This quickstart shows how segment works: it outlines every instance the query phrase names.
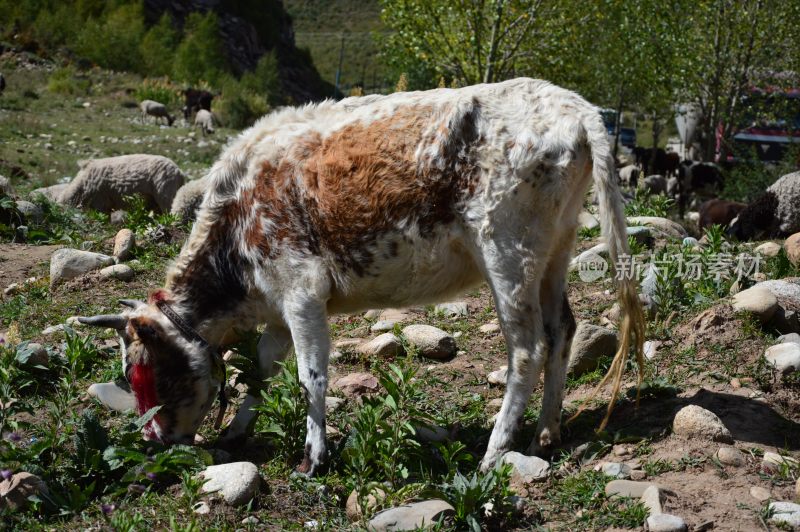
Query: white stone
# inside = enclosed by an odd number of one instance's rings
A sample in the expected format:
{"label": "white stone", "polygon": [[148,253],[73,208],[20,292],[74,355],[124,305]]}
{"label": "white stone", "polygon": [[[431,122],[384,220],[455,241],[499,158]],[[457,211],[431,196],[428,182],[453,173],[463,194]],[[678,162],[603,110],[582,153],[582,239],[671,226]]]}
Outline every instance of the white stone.
{"label": "white stone", "polygon": [[661,493],[657,486],[653,485],[647,487],[641,497],[641,501],[648,510],[651,517],[663,513],[661,495]]}
{"label": "white stone", "polygon": [[769,451],[765,451],[762,460],[762,468],[769,472],[774,472],[779,471],[782,467],[795,468],[800,464],[797,459],[793,458],[793,457],[781,455],[777,453]]}
{"label": "white stone", "polygon": [[595,370],[600,359],[609,356],[613,357],[617,349],[617,333],[613,330],[591,324],[582,321],[578,323],[571,345],[568,366],[568,374],[578,377],[588,372]]}
{"label": "white stone", "polygon": [[687,526],[684,520],[677,516],[662,513],[648,517],[646,521],[646,529],[650,532],[683,532],[687,531]]}
{"label": "white stone", "polygon": [[638,498],[642,497],[647,489],[652,486],[657,486],[651,483],[620,479],[616,479],[607,483],[605,487],[605,492],[608,497],[615,496],[634,498]]}
{"label": "white stone", "polygon": [[97,253],[67,248],[63,248],[55,251],[51,257],[50,268],[50,283],[52,287],[60,282],[78,277],[91,271],[96,270],[114,263],[113,257]]}
{"label": "white stone", "polygon": [[500,332],[500,328],[499,324],[493,323],[489,323],[483,325],[479,327],[479,331],[484,334],[496,334]]}
{"label": "white stone", "polygon": [[401,356],[405,354],[405,350],[400,339],[392,333],[384,333],[369,341],[357,347],[356,351],[366,357],[390,357]]}
{"label": "white stone", "polygon": [[788,374],[793,372],[800,371],[800,344],[792,342],[782,343],[769,347],[764,354],[764,358],[778,371],[783,374]]}
{"label": "white stone", "polygon": [[615,462],[605,462],[600,465],[600,470],[606,475],[620,479],[625,479],[629,478],[632,469],[628,464]]}
{"label": "white stone", "polygon": [[771,495],[769,490],[765,488],[758,486],[752,486],[749,491],[750,495],[752,497],[760,502],[763,502],[771,498]]}
{"label": "white stone", "polygon": [[743,311],[752,313],[763,322],[769,321],[778,309],[778,301],[774,294],[769,290],[757,285],[737,293],[733,298],[733,308],[738,311]]}
{"label": "white stone", "polygon": [[89,386],[88,390],[88,394],[96,399],[106,406],[114,410],[122,412],[135,409],[135,398],[133,394],[121,388],[113,381],[108,383],[95,383]]}
{"label": "white stone", "polygon": [[16,201],[16,206],[19,211],[25,218],[25,222],[28,224],[34,223],[39,224],[44,220],[44,213],[41,207],[31,202],[23,200]]}
{"label": "white stone", "polygon": [[645,358],[648,360],[653,360],[657,354],[657,350],[661,343],[660,341],[653,341],[649,340],[644,342],[643,349]]}
{"label": "white stone", "polygon": [[441,303],[436,305],[434,311],[435,313],[444,315],[446,317],[453,317],[468,316],[468,307],[466,301],[455,301],[453,302]]}
{"label": "white stone", "polygon": [[407,531],[433,527],[441,517],[454,514],[455,510],[450,504],[441,500],[436,499],[412,503],[387,509],[375,515],[368,523],[367,529],[374,532]]}
{"label": "white stone", "polygon": [[774,242],[765,242],[754,248],[754,252],[763,256],[768,257],[773,257],[777,256],[782,248],[782,246]]}
{"label": "white stone", "polygon": [[506,453],[502,458],[500,462],[512,465],[512,479],[520,481],[526,484],[546,480],[550,472],[550,463],[536,456],[528,456],[514,451]]}
{"label": "white stone", "polygon": [[427,358],[436,359],[446,359],[455,356],[457,351],[457,347],[455,339],[444,331],[435,327],[428,325],[411,325],[404,328],[402,333],[406,340],[418,350],[419,354]]}
{"label": "white stone", "polygon": [[135,237],[133,232],[129,229],[125,228],[120,230],[115,237],[114,243],[113,256],[122,261],[126,260],[130,257],[135,245]]}
{"label": "white stone", "polygon": [[205,515],[209,514],[211,510],[207,502],[204,501],[200,501],[193,506],[192,509],[193,512],[200,515]]}
{"label": "white stone", "polygon": [[793,282],[782,279],[777,280],[766,280],[755,285],[751,288],[763,288],[768,290],[775,296],[793,301],[796,305],[800,305],[800,282],[795,281]]}
{"label": "white stone", "polygon": [[578,222],[582,228],[590,230],[600,226],[599,222],[595,216],[590,213],[586,211],[581,211],[578,218]]}
{"label": "white stone", "polygon": [[772,516],[769,520],[771,523],[788,525],[789,527],[800,528],[800,504],[796,504],[791,502],[777,501],[769,504],[769,508],[772,512]]}
{"label": "white stone", "polygon": [[108,266],[100,270],[100,274],[103,279],[113,279],[127,282],[133,279],[134,275],[134,270],[129,266],[125,264],[117,264]]}
{"label": "white stone", "polygon": [[687,231],[679,224],[666,218],[658,217],[639,216],[637,217],[631,217],[627,219],[627,224],[630,226],[640,226],[640,225],[652,227],[660,231],[673,238],[682,239],[688,236]]}
{"label": "white stone", "polygon": [[325,401],[326,413],[329,414],[334,412],[340,408],[344,404],[345,400],[342,398],[330,396],[326,396]]}
{"label": "white stone", "polygon": [[370,327],[370,331],[374,333],[377,332],[381,332],[392,331],[398,322],[393,320],[378,320]]}
{"label": "white stone", "polygon": [[791,343],[800,344],[800,334],[796,333],[786,334],[777,338],[780,343]]}
{"label": "white stone", "polygon": [[507,374],[508,370],[507,366],[502,366],[500,369],[489,373],[487,377],[489,384],[498,385],[505,385],[507,380]]}
{"label": "white stone", "polygon": [[697,405],[688,405],[680,410],[675,416],[673,423],[673,430],[674,434],[681,436],[728,443],[732,443],[733,439],[730,432],[716,414]]}
{"label": "white stone", "polygon": [[235,506],[246,504],[255,497],[259,490],[260,479],[257,466],[249,462],[237,462],[207,467],[200,475],[205,481],[202,488],[204,493],[214,493],[220,495],[226,503]]}
{"label": "white stone", "polygon": [[593,262],[599,257],[606,260],[609,256],[608,244],[603,242],[598,244],[587,250],[581,253],[570,262],[570,269],[576,269],[581,262]]}

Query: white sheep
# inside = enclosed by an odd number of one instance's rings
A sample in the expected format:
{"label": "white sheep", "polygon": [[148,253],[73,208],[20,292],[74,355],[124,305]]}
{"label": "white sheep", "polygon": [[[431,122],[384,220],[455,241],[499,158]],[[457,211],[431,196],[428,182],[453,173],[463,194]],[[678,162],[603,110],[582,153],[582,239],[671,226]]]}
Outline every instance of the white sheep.
{"label": "white sheep", "polygon": [[59,203],[107,212],[127,207],[125,196],[138,194],[144,197],[149,207],[165,212],[169,210],[176,192],[185,183],[185,176],[174,162],[165,157],[146,154],[136,154],[86,161],[79,161],[80,171],[58,198]]}
{"label": "white sheep", "polygon": [[142,123],[145,123],[147,115],[155,117],[156,122],[160,118],[165,118],[170,126],[172,125],[175,119],[172,115],[170,115],[165,105],[152,100],[143,100],[140,104]]}
{"label": "white sheep", "polygon": [[209,111],[204,109],[199,109],[195,116],[194,125],[198,127],[202,130],[203,136],[214,133],[214,125],[215,119],[213,114]]}
{"label": "white sheep", "polygon": [[170,212],[183,222],[193,221],[202,202],[204,194],[210,185],[210,180],[207,175],[202,178],[186,182],[177,192],[172,203]]}

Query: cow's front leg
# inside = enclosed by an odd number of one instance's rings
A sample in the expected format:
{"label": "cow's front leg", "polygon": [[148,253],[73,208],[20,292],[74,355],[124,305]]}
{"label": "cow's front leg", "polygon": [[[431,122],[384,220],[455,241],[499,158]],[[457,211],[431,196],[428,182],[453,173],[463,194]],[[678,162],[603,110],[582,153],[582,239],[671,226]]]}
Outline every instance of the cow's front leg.
{"label": "cow's front leg", "polygon": [[[292,339],[289,330],[281,323],[280,325],[268,325],[260,339],[257,347],[259,371],[262,378],[266,379],[275,375],[279,368],[278,363],[284,359],[292,344]],[[223,442],[228,443],[236,442],[244,439],[251,433],[257,417],[257,412],[252,408],[262,402],[260,390],[248,390],[248,394],[239,409],[231,424],[227,427],[223,436]]]}
{"label": "cow's front leg", "polygon": [[301,301],[293,303],[288,319],[296,351],[299,380],[306,396],[308,406],[307,423],[307,432],[303,459],[295,472],[308,476],[314,476],[327,459],[325,421],[325,397],[328,379],[327,375],[330,346],[326,308],[324,302],[303,297]]}

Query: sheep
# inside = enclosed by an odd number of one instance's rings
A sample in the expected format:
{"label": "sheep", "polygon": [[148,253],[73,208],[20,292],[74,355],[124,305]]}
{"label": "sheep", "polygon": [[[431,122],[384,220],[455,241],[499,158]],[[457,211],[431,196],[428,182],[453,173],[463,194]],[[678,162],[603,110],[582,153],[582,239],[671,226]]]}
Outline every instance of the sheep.
{"label": "sheep", "polygon": [[152,100],[143,100],[140,104],[142,123],[145,123],[146,118],[148,115],[154,117],[156,121],[160,118],[165,118],[167,121],[169,126],[171,126],[176,118],[170,115],[165,105]]}
{"label": "sheep", "polygon": [[173,200],[170,212],[178,218],[181,222],[185,223],[194,220],[197,212],[203,199],[203,195],[210,185],[210,180],[207,175],[202,178],[189,181],[178,190]]}
{"label": "sheep", "polygon": [[79,161],[80,171],[58,198],[59,203],[107,212],[127,207],[125,196],[139,194],[144,197],[149,207],[165,213],[169,210],[176,193],[185,181],[185,176],[174,162],[165,157],[146,154],[135,154],[87,161]]}
{"label": "sheep", "polygon": [[743,203],[736,202],[719,199],[712,199],[703,203],[699,209],[699,216],[698,225],[701,230],[714,224],[726,226],[748,206]]}
{"label": "sheep", "polygon": [[770,238],[787,236],[800,231],[800,170],[783,176],[766,189],[765,193],[760,196],[750,203],[741,212],[738,217],[732,220],[728,228],[728,234],[734,236],[743,241],[758,239],[762,237]]}
{"label": "sheep", "polygon": [[214,125],[215,119],[213,114],[209,111],[204,109],[201,109],[197,111],[194,122],[195,126],[200,128],[204,137],[207,134],[213,134],[215,130],[214,129]]}
{"label": "sheep", "polygon": [[664,176],[660,175],[651,175],[644,178],[643,187],[648,194],[666,194],[667,190],[667,181]]}

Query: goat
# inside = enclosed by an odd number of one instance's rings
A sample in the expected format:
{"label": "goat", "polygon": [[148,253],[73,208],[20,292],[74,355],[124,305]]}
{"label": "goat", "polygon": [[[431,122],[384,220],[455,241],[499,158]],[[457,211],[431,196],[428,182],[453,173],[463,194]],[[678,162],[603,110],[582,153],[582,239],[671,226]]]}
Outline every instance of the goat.
{"label": "goat", "polygon": [[165,105],[152,100],[143,100],[140,104],[142,123],[145,123],[146,116],[153,116],[157,120],[164,117],[167,121],[169,126],[172,126],[175,119],[168,111]]}
{"label": "goat", "polygon": [[182,110],[186,121],[190,120],[191,116],[201,110],[211,111],[211,106],[214,96],[213,94],[207,91],[197,89],[189,88],[184,90],[183,89],[184,102],[184,106]]}
{"label": "goat", "polygon": [[736,202],[719,199],[712,199],[705,202],[700,206],[698,211],[699,215],[698,225],[700,230],[715,224],[727,227],[730,222],[737,217],[740,213],[747,205],[743,203]]}
{"label": "goat", "polygon": [[[446,299],[485,280],[489,283],[507,343],[509,365],[506,393],[481,466],[489,469],[512,445],[512,436],[544,366],[544,392],[540,418],[529,452],[540,452],[558,444],[566,365],[575,322],[566,294],[566,277],[586,190],[593,181],[599,200],[601,224],[613,263],[628,251],[625,219],[605,127],[597,109],[578,95],[544,81],[522,78],[497,84],[353,98],[283,110],[261,119],[229,146],[209,172],[210,183],[189,238],[168,273],[165,286],[120,314],[81,318],[82,323],[114,327],[123,332],[127,360],[124,365],[140,414],[157,405],[162,407],[144,429],[145,437],[168,442],[190,442],[225,381],[219,350],[231,330],[267,325],[259,345],[260,378],[271,376],[293,343],[296,352],[299,379],[307,393],[308,413],[305,454],[297,472],[312,476],[325,460],[325,397],[330,347],[328,315],[385,307],[403,307]],[[611,378],[616,398],[629,349],[634,346],[641,377],[644,320],[634,280],[623,274],[616,285],[622,313],[619,349],[603,384]],[[242,438],[253,425],[258,394],[248,395],[223,437]]]}
{"label": "goat", "polygon": [[783,176],[767,188],[764,193],[748,204],[729,225],[728,234],[737,238],[742,241],[764,238],[785,237],[800,231],[800,170]]}

